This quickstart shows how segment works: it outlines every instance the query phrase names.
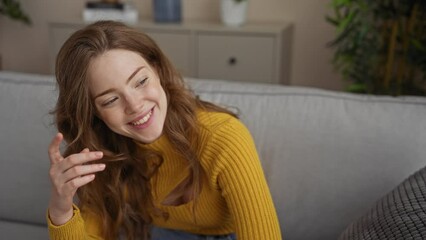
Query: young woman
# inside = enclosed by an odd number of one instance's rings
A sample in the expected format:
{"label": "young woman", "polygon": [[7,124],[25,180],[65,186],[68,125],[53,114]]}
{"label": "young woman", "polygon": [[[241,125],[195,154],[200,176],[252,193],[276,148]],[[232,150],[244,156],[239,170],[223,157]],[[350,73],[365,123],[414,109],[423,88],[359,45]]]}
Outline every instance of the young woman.
{"label": "young woman", "polygon": [[[59,94],[55,112],[58,132],[48,149],[51,163],[50,176],[53,185],[48,210],[48,226],[51,239],[156,239],[161,240],[196,239],[281,240],[281,235],[275,210],[250,133],[234,114],[223,108],[200,100],[186,88],[182,79],[155,43],[145,34],[117,22],[105,21],[92,24],[74,33],[64,44],[57,57],[56,72]],[[67,143],[64,155],[59,151],[63,139]],[[76,192],[78,196],[78,206],[72,203]]]}

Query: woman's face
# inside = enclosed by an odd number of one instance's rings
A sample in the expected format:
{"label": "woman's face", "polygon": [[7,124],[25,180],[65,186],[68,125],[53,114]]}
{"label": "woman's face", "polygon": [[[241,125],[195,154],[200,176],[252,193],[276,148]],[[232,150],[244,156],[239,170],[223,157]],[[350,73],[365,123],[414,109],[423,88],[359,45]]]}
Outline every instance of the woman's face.
{"label": "woman's face", "polygon": [[156,72],[143,57],[136,53],[131,51],[119,49],[114,49],[106,52],[91,61],[88,72],[89,78],[89,89],[97,110],[98,115],[111,130],[118,134],[129,137],[143,143],[151,143],[161,136],[163,129],[167,111],[167,102],[164,90],[160,84],[160,80]]}

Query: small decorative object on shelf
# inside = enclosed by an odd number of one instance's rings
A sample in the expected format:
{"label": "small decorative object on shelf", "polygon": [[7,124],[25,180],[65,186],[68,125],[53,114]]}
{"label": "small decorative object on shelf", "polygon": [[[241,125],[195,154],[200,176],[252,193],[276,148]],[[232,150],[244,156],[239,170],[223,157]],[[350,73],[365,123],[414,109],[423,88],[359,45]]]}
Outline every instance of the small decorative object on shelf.
{"label": "small decorative object on shelf", "polygon": [[221,17],[222,23],[228,26],[232,26],[237,27],[242,25],[246,22],[247,8],[248,4],[248,0],[221,0]]}
{"label": "small decorative object on shelf", "polygon": [[181,22],[181,0],[153,0],[154,16],[154,21],[157,22],[171,22],[169,23],[176,22]]}
{"label": "small decorative object on shelf", "polygon": [[89,9],[111,9],[122,10],[124,9],[124,5],[123,3],[115,2],[97,1],[90,1],[86,3],[86,8]]}
{"label": "small decorative object on shelf", "polygon": [[108,1],[88,1],[84,10],[83,11],[83,20],[86,22],[92,22],[100,20],[113,20],[120,21],[128,23],[136,23],[138,20],[138,11],[132,5],[124,3],[117,1]]}

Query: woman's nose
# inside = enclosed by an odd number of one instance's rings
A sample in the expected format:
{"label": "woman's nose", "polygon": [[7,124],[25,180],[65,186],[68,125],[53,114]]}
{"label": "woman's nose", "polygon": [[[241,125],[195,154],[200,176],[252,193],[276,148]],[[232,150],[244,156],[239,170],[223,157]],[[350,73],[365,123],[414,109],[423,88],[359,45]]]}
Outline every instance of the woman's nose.
{"label": "woman's nose", "polygon": [[129,95],[128,97],[127,95],[125,99],[126,101],[125,113],[127,114],[132,114],[137,113],[141,111],[143,107],[143,102],[141,98],[136,95]]}

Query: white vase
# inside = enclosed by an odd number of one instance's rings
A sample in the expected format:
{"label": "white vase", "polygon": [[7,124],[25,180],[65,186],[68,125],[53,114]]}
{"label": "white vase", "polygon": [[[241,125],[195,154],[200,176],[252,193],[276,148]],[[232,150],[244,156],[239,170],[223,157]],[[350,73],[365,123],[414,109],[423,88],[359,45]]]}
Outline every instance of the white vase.
{"label": "white vase", "polygon": [[246,20],[247,10],[248,0],[245,0],[238,2],[235,0],[221,0],[221,17],[222,23],[228,26],[240,26],[244,24]]}

